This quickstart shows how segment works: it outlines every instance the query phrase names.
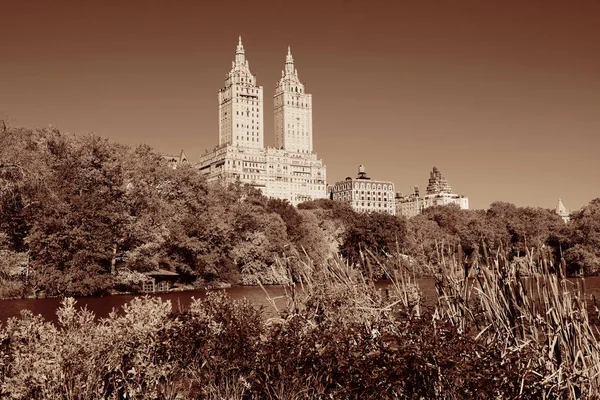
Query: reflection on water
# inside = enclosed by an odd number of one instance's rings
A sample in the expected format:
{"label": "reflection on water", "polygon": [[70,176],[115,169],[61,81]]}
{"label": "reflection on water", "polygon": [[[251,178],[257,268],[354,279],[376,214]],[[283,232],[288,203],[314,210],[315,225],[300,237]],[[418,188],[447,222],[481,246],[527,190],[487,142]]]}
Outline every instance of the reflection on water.
{"label": "reflection on water", "polygon": [[[0,300],[0,322],[5,322],[9,317],[19,316],[21,309],[29,309],[35,314],[41,314],[46,320],[57,321],[55,310],[59,307],[61,299],[56,298],[48,299],[34,299]],[[114,296],[77,298],[77,307],[86,307],[100,317],[106,317],[114,309],[120,309],[122,305],[133,299],[137,295],[118,295]],[[264,313],[267,317],[276,315],[273,307],[269,302],[264,291],[259,287],[236,286],[225,290],[231,297],[237,299],[246,298],[257,306],[262,308]],[[190,304],[192,298],[201,298],[206,296],[206,290],[189,291],[153,294],[165,300],[170,300],[174,310],[185,308]],[[419,286],[422,293],[424,307],[432,307],[435,303],[436,298],[435,289],[435,281],[431,278],[418,279]],[[589,277],[585,279],[587,299],[592,306],[594,298],[600,299],[600,277]],[[275,299],[275,305],[280,309],[285,307],[285,289],[281,286],[267,286],[266,290],[271,298]],[[390,284],[386,280],[376,283],[376,289],[384,289]]]}

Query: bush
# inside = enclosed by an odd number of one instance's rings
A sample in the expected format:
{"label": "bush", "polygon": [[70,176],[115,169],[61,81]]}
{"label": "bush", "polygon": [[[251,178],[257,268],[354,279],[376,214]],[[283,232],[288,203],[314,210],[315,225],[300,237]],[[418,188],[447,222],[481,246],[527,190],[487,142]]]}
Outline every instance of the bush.
{"label": "bush", "polygon": [[193,301],[188,311],[175,317],[174,321],[159,333],[157,340],[161,345],[157,352],[159,362],[173,365],[178,372],[179,378],[191,384],[187,396],[207,395],[205,388],[212,382],[224,383],[249,375],[254,368],[260,340],[264,327],[261,313],[246,300],[232,300],[223,291],[210,291],[206,298]]}
{"label": "bush", "polygon": [[[205,298],[194,300],[187,311],[173,314],[170,303],[151,297],[139,297],[105,319],[97,320],[91,312],[75,309],[75,300],[66,298],[58,311],[58,325],[53,325],[27,311],[0,328],[0,396],[13,399],[132,398],[360,398],[370,399],[425,398],[429,399],[488,398],[569,398],[584,397],[598,389],[594,376],[600,351],[584,314],[581,299],[555,290],[556,281],[548,281],[554,294],[545,296],[552,309],[537,317],[529,313],[531,298],[526,296],[517,301],[512,290],[521,283],[503,269],[493,270],[483,266],[478,308],[467,300],[473,285],[465,287],[461,269],[446,270],[440,283],[439,304],[434,314],[419,315],[412,312],[418,299],[401,299],[416,290],[408,279],[393,284],[389,298],[383,296],[357,269],[340,262],[332,262],[326,266],[306,265],[295,272],[302,284],[286,286],[287,304],[276,317],[267,319],[247,300],[231,300],[224,292],[209,292]],[[543,340],[531,340],[540,332],[555,337],[558,348]]]}

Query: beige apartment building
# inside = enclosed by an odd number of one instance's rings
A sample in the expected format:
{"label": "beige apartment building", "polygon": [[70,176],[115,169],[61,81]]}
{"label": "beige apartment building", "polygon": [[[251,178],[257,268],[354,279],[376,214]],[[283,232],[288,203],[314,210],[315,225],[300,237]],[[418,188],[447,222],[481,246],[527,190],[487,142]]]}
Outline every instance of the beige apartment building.
{"label": "beige apartment building", "polygon": [[263,100],[263,87],[257,86],[255,76],[251,73],[240,36],[231,70],[226,76],[225,85],[219,92],[219,143],[217,147],[201,156],[196,168],[211,181],[217,181],[227,184],[238,180],[256,187],[266,196],[288,200],[293,206],[305,201],[326,197],[326,167],[313,151],[312,112],[312,96],[306,93],[304,85],[299,78],[289,46],[281,79],[277,83],[274,98],[275,148],[264,147]]}
{"label": "beige apartment building", "polygon": [[414,186],[413,193],[406,195],[399,193],[396,194],[396,211],[397,215],[402,215],[409,218],[419,214],[425,209],[429,207],[454,204],[458,205],[462,209],[469,209],[468,199],[466,196],[452,193],[451,187],[448,181],[435,166],[432,171],[431,172],[425,196],[421,197],[419,191],[418,186]]}
{"label": "beige apartment building", "polygon": [[334,184],[331,189],[331,198],[336,201],[341,201],[349,204],[356,212],[380,212],[395,215],[396,211],[394,197],[395,193],[394,184],[388,181],[384,181],[374,180],[367,176],[365,171],[365,167],[361,164],[359,168],[358,178],[347,177],[344,181],[340,181]]}

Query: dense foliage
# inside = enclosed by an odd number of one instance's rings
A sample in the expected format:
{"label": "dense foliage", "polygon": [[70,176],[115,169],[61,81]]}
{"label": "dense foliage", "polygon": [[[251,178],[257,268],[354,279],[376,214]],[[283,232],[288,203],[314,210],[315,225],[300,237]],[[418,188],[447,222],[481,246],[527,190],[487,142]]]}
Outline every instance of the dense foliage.
{"label": "dense foliage", "polygon": [[[357,214],[346,204],[324,199],[304,203],[295,208],[285,201],[265,198],[253,188],[237,184],[226,187],[208,183],[188,164],[172,169],[155,151],[144,145],[133,148],[114,143],[94,135],[79,136],[64,134],[55,129],[36,130],[5,128],[0,134],[0,297],[101,294],[115,290],[134,290],[144,278],[141,273],[161,268],[179,273],[180,284],[199,285],[214,282],[257,284],[283,283],[286,271],[307,260],[321,264],[339,252],[351,263],[359,265],[372,279],[384,276],[381,266],[390,262],[390,254],[403,254],[407,265],[416,273],[430,274],[460,246],[468,262],[474,265],[487,256],[484,250],[508,249],[510,259],[517,262],[528,249],[548,246],[555,260],[564,255],[569,273],[597,274],[600,267],[600,199],[595,200],[573,216],[573,223],[566,224],[551,210],[517,206],[500,202],[493,203],[488,210],[462,210],[452,206],[430,208],[410,219],[382,214]],[[371,257],[365,261],[366,251]]]}
{"label": "dense foliage", "polygon": [[324,260],[329,250],[322,226],[326,222],[320,221],[309,212],[301,214],[286,202],[266,199],[255,190],[238,184],[227,187],[208,184],[191,166],[181,165],[176,169],[169,168],[159,155],[144,145],[133,148],[113,143],[94,135],[78,136],[63,134],[56,130],[7,129],[0,135],[0,247],[0,296],[18,296],[32,293],[50,295],[86,295],[106,292],[115,287],[128,288],[140,273],[161,268],[179,273],[182,282],[199,284],[212,281],[245,282],[280,283],[281,275],[276,269],[275,257],[306,253],[316,260]]}
{"label": "dense foliage", "polygon": [[354,214],[346,205],[327,200],[321,200],[300,204],[299,209],[319,210],[322,218],[332,219],[342,232],[339,250],[351,263],[359,262],[367,273],[368,266],[364,256],[365,251],[377,256],[376,261],[386,263],[390,256],[401,252],[412,262],[408,263],[415,273],[430,274],[437,271],[444,260],[456,254],[459,244],[469,265],[477,265],[489,261],[490,255],[500,250],[515,264],[522,263],[528,251],[535,249],[533,256],[540,269],[542,254],[538,250],[547,249],[555,263],[564,257],[567,261],[567,273],[572,274],[594,275],[600,273],[600,199],[595,199],[581,210],[572,214],[572,222],[566,224],[553,210],[529,207],[520,207],[504,202],[493,202],[487,210],[462,210],[454,205],[427,208],[420,214],[409,219],[399,216],[394,217],[383,214]]}
{"label": "dense foliage", "polygon": [[455,205],[433,207],[426,209],[421,215],[411,218],[408,237],[411,241],[411,249],[410,253],[431,264],[437,265],[442,259],[456,252],[456,247],[460,244],[470,263],[478,264],[485,255],[484,248],[494,251],[500,249],[507,250],[511,260],[525,255],[527,249],[547,247],[552,248],[554,259],[561,259],[561,251],[571,246],[570,236],[573,225],[565,224],[559,216],[552,210],[528,207],[517,207],[513,204],[502,202],[493,202],[487,210],[461,210]]}
{"label": "dense foliage", "polygon": [[87,310],[76,309],[74,299],[66,297],[57,313],[57,326],[27,312],[0,327],[0,397],[15,399],[93,399],[118,398],[163,399],[191,398],[214,399],[391,399],[536,398],[557,399],[593,398],[600,388],[600,347],[588,319],[586,300],[578,288],[555,275],[521,279],[502,256],[491,266],[483,265],[480,271],[467,273],[455,263],[447,263],[437,279],[437,304],[434,314],[413,313],[419,302],[410,296],[417,284],[405,275],[384,292],[375,290],[374,283],[359,270],[337,258],[320,267],[305,262],[297,273],[303,285],[286,285],[286,305],[280,305],[274,317],[267,319],[246,300],[232,300],[222,292],[208,292],[206,297],[193,301],[188,310],[176,312],[158,297],[140,297],[99,321]]}
{"label": "dense foliage", "polygon": [[0,331],[0,396],[15,399],[93,399],[116,398],[171,399],[180,398],[243,399],[359,398],[363,399],[408,398],[514,398],[519,394],[521,378],[527,383],[522,398],[533,398],[540,393],[540,380],[526,370],[527,360],[505,353],[498,342],[476,344],[472,336],[461,335],[455,327],[439,322],[434,326],[430,317],[412,320],[399,308],[386,309],[384,299],[368,285],[350,287],[346,284],[328,281],[295,303],[296,309],[282,312],[281,317],[266,321],[247,301],[234,301],[217,291],[196,302],[184,314],[172,313],[170,302],[161,302],[160,298],[137,298],[119,312],[97,322],[88,311],[76,309],[74,299],[66,298],[58,311],[59,323],[57,327],[24,310],[22,318],[12,318]]}

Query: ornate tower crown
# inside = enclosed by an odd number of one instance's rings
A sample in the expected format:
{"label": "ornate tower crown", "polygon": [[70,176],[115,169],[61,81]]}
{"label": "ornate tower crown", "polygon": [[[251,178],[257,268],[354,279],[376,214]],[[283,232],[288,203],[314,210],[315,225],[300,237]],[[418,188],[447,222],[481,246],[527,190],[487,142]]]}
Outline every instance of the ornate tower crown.
{"label": "ornate tower crown", "polygon": [[300,93],[304,93],[304,85],[299,81],[297,69],[295,69],[293,55],[292,57],[290,46],[288,46],[288,51],[286,57],[285,63],[284,70],[282,70],[282,76],[277,85],[277,91],[286,90],[292,92]]}
{"label": "ornate tower crown", "polygon": [[230,72],[226,75],[226,87],[228,82],[252,86],[256,85],[255,77],[251,72],[249,68],[249,63],[245,56],[245,51],[243,45],[241,36],[239,36],[235,54],[235,58],[232,62],[232,68]]}
{"label": "ornate tower crown", "polygon": [[429,195],[444,193],[452,193],[452,190],[447,180],[441,173],[438,168],[434,166],[432,173],[431,171],[426,193]]}

